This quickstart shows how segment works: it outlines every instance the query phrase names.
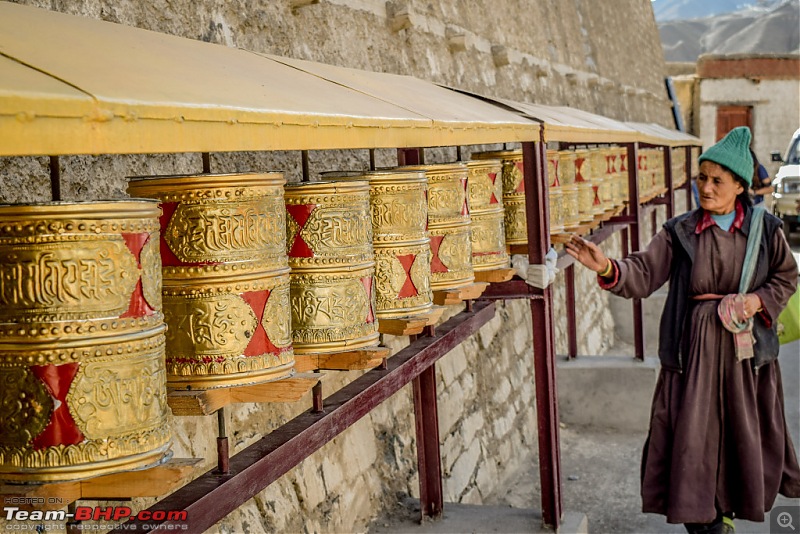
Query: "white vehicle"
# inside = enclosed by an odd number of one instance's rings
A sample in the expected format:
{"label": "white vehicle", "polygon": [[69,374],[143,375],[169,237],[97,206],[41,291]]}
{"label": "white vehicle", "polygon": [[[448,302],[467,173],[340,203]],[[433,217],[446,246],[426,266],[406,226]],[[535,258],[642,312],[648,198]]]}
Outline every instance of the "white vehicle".
{"label": "white vehicle", "polygon": [[787,233],[800,225],[800,128],[793,135],[786,152],[782,159],[778,152],[772,152],[772,161],[781,161],[783,164],[779,169],[773,182],[774,190],[774,197],[773,210],[774,214],[782,218],[784,222],[784,228]]}

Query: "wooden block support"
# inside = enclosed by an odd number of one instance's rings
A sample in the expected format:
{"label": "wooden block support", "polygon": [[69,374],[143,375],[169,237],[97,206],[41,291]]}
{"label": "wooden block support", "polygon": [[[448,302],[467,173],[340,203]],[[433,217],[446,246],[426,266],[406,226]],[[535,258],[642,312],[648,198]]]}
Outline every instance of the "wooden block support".
{"label": "wooden block support", "polygon": [[175,416],[198,416],[211,415],[221,408],[230,404],[245,403],[295,402],[299,400],[317,384],[323,375],[316,373],[298,373],[291,377],[260,384],[191,391],[183,390],[169,391],[168,396],[168,403]]}
{"label": "wooden block support", "polygon": [[164,464],[147,469],[117,473],[79,481],[45,483],[41,484],[0,484],[0,499],[4,502],[13,502],[22,510],[59,510],[78,500],[124,500],[140,497],[158,497],[171,493],[185,484],[203,460],[199,458],[173,458]]}
{"label": "wooden block support", "polygon": [[444,308],[440,306],[434,306],[430,310],[423,314],[419,314],[412,317],[408,317],[387,319],[379,319],[379,333],[400,336],[416,335],[421,333],[426,326],[433,325],[437,323],[444,311]]}
{"label": "wooden block support", "polygon": [[572,233],[560,233],[556,234],[551,234],[550,239],[551,239],[551,243],[556,244],[562,244],[567,243],[571,239]]}
{"label": "wooden block support", "polygon": [[448,290],[438,290],[433,292],[433,298],[434,304],[441,306],[459,304],[466,300],[477,299],[485,290],[489,284],[485,282],[474,282],[473,284],[459,288]]}
{"label": "wooden block support", "polygon": [[511,280],[516,273],[516,269],[512,268],[500,268],[486,271],[475,271],[474,275],[476,282],[499,283]]}
{"label": "wooden block support", "polygon": [[371,369],[381,364],[383,360],[391,355],[391,350],[387,347],[366,347],[366,348],[323,354],[315,354],[295,355],[295,367],[297,371],[305,372],[318,369],[325,370],[335,370],[346,371]]}

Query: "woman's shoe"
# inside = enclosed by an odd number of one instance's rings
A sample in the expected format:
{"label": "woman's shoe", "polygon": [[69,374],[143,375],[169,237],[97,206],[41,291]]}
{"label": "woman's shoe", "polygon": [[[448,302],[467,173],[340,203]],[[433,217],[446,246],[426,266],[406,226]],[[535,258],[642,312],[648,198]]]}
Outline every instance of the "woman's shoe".
{"label": "woman's shoe", "polygon": [[723,516],[722,534],[735,534],[735,529],[734,522],[733,518],[727,516]]}

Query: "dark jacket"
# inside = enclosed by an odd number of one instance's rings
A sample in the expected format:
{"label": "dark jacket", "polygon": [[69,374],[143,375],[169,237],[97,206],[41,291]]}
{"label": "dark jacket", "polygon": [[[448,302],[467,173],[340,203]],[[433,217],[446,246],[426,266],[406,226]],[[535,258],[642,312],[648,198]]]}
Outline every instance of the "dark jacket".
{"label": "dark jacket", "polygon": [[[698,236],[695,232],[696,225],[704,213],[699,209],[674,218],[665,223],[664,228],[671,234],[673,255],[670,270],[670,285],[664,309],[661,318],[659,337],[659,358],[663,367],[674,370],[682,370],[684,358],[689,353],[690,311],[691,302],[689,292],[690,280]],[[754,321],[753,334],[755,339],[753,365],[755,369],[777,358],[779,350],[779,343],[777,335],[777,318],[773,317],[769,328],[761,317],[757,315]],[[781,221],[773,215],[765,214],[760,248],[755,271],[749,291],[756,289],[768,281],[772,238],[781,225]],[[752,208],[746,207],[745,219],[741,229],[744,234],[749,236]]]}

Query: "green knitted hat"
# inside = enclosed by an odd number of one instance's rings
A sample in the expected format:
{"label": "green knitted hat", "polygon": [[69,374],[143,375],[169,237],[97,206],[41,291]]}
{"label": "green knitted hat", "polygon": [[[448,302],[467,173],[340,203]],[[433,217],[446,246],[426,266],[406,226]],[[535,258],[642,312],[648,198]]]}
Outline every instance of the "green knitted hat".
{"label": "green knitted hat", "polygon": [[724,166],[743,179],[751,186],[754,170],[754,163],[749,150],[752,137],[750,129],[744,125],[733,129],[722,139],[701,154],[698,160],[701,164],[705,159]]}

